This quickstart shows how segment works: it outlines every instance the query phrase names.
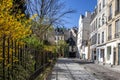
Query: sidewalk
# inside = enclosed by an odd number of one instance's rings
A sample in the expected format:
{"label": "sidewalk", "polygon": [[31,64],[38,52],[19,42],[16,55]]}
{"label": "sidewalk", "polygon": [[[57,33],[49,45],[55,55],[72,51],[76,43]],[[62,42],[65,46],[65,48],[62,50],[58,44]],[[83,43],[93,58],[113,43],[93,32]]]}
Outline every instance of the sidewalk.
{"label": "sidewalk", "polygon": [[114,65],[104,64],[103,66],[103,63],[94,63],[100,65],[109,69],[113,71],[118,72],[120,73],[120,65]]}
{"label": "sidewalk", "polygon": [[71,59],[75,62],[80,62],[80,61],[84,62],[91,63],[95,64],[100,65],[113,71],[120,73],[120,65],[114,65],[112,66],[108,64],[104,64],[103,66],[103,63],[100,63],[87,60],[80,60],[79,58],[77,59]]}

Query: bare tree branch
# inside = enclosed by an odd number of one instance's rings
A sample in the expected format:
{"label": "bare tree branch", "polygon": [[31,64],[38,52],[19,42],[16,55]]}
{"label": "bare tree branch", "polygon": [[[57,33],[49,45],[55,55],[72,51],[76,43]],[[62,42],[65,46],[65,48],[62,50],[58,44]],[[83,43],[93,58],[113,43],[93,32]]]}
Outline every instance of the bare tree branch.
{"label": "bare tree branch", "polygon": [[[33,13],[32,14],[36,13],[38,14],[37,19],[37,23],[39,23],[39,25],[35,25],[39,27],[37,27],[37,31],[36,29],[34,30],[32,31],[36,31],[34,33],[38,35],[40,36],[38,37],[42,37],[46,31],[48,29],[49,29],[50,26],[55,25],[59,25],[61,24],[64,17],[68,14],[74,13],[76,11],[72,10],[65,10],[65,8],[64,3],[63,3],[58,0],[34,0],[34,2],[31,2],[31,0],[28,0],[28,3],[32,3],[32,7],[30,4],[29,8],[31,9],[28,9],[33,11],[29,11]],[[34,27],[32,28],[34,29]]]}

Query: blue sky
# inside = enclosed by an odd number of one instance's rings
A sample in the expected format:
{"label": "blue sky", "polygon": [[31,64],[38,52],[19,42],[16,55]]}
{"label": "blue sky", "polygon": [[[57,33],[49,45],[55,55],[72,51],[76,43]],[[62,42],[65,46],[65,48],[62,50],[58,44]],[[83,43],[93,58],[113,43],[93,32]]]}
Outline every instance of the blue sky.
{"label": "blue sky", "polygon": [[66,15],[70,18],[64,19],[68,22],[70,23],[66,23],[65,26],[65,27],[70,28],[76,26],[78,26],[78,22],[80,14],[85,14],[86,10],[87,11],[93,12],[95,7],[97,3],[97,0],[61,0],[65,2],[66,9],[67,8],[68,8],[76,10],[77,12],[72,14]]}

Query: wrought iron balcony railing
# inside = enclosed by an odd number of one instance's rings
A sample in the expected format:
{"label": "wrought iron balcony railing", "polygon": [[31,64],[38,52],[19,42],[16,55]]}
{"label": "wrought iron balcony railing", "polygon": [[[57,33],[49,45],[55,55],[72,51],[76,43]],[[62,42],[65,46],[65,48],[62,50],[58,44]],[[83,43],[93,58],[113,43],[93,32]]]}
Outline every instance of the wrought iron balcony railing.
{"label": "wrought iron balcony railing", "polygon": [[115,16],[119,14],[120,12],[120,10],[116,10],[115,12]]}
{"label": "wrought iron balcony railing", "polygon": [[108,41],[112,39],[112,35],[109,35],[108,37]]}
{"label": "wrought iron balcony railing", "polygon": [[109,15],[108,20],[108,21],[112,19],[112,15]]}
{"label": "wrought iron balcony railing", "polygon": [[102,43],[104,43],[104,39],[102,39]]}
{"label": "wrought iron balcony railing", "polygon": [[117,32],[114,34],[115,38],[120,38],[120,32]]}
{"label": "wrought iron balcony railing", "polygon": [[88,40],[84,40],[82,41],[82,45],[83,45],[87,46],[88,44]]}

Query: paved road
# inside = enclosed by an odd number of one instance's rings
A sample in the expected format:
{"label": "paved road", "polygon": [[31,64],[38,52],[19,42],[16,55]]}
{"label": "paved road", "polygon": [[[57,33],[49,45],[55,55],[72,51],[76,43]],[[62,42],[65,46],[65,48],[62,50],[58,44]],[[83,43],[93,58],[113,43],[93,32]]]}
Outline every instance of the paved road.
{"label": "paved road", "polygon": [[55,66],[54,65],[53,72],[52,71],[51,76],[49,76],[48,80],[99,80],[96,78],[89,72],[85,69],[84,68],[83,66],[79,65],[79,63],[75,63],[74,60],[65,58],[62,58],[58,59],[58,61]]}

